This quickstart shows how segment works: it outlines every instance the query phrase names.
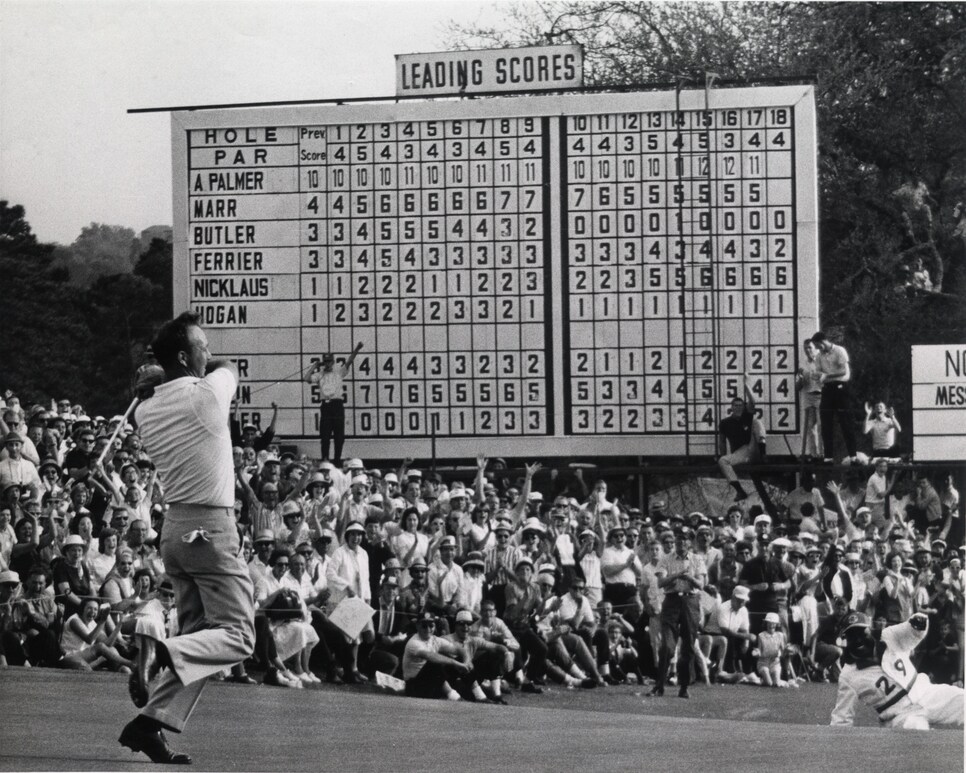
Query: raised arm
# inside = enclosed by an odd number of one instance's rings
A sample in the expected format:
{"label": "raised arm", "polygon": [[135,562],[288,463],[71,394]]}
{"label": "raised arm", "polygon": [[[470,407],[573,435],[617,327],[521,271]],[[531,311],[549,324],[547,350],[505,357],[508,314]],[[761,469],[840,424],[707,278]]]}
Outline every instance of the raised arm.
{"label": "raised arm", "polygon": [[356,345],[346,362],[344,366],[345,371],[348,371],[352,366],[358,354],[363,347],[363,343],[361,342]]}

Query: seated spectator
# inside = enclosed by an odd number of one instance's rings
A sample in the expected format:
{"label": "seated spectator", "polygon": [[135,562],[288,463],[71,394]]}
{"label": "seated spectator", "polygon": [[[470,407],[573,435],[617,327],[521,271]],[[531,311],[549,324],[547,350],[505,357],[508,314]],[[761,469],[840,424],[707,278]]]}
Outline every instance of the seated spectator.
{"label": "seated spectator", "polygon": [[63,559],[56,562],[53,568],[53,583],[58,599],[65,607],[65,615],[67,619],[79,613],[84,599],[94,596],[89,573],[83,560],[86,548],[82,538],[77,535],[69,535],[64,541],[61,548]]}
{"label": "seated spectator", "polygon": [[781,620],[776,612],[768,612],[764,618],[764,630],[758,634],[757,649],[754,653],[757,657],[756,672],[764,685],[774,687],[787,687],[789,683],[781,679],[781,658],[784,652],[786,643],[785,634],[779,630]]}
{"label": "seated spectator", "polygon": [[821,620],[815,636],[811,640],[809,650],[809,658],[816,670],[816,680],[822,682],[831,681],[837,683],[839,672],[839,662],[844,650],[837,644],[839,627],[850,611],[849,601],[840,596],[833,599],[832,608],[832,613]]}
{"label": "seated spectator", "polygon": [[60,646],[60,638],[63,622],[60,609],[52,596],[48,591],[48,578],[43,568],[35,565],[29,572],[20,600],[23,613],[19,629],[26,657],[33,666],[50,667],[58,666],[63,655]]}
{"label": "seated spectator", "polygon": [[698,656],[695,660],[698,672],[703,678],[706,685],[716,682],[718,675],[723,671],[728,647],[728,639],[720,630],[718,623],[718,611],[722,602],[715,586],[709,584],[699,596],[701,617],[697,644]]}
{"label": "seated spectator", "polygon": [[444,698],[455,701],[461,700],[461,696],[451,685],[472,671],[472,665],[466,662],[462,647],[435,634],[437,619],[431,612],[424,612],[417,622],[417,633],[410,638],[405,646],[402,664],[406,696],[423,698]]}
{"label": "seated spectator", "polygon": [[406,631],[407,621],[398,606],[399,590],[398,576],[388,576],[383,578],[377,598],[377,607],[374,619],[375,641],[368,655],[368,663],[365,671],[372,678],[377,670],[390,675],[395,675],[401,661],[406,641],[409,637]]}
{"label": "seated spectator", "polygon": [[135,596],[134,577],[134,555],[129,549],[120,549],[116,563],[112,569],[98,593],[116,611],[124,611],[131,605],[123,603]]}
{"label": "seated spectator", "polygon": [[764,461],[765,455],[766,432],[762,423],[756,416],[754,398],[750,386],[750,377],[746,374],[744,378],[744,387],[745,399],[738,397],[732,398],[729,416],[720,422],[719,430],[728,451],[719,457],[718,464],[724,476],[735,490],[737,500],[742,500],[748,497],[748,493],[743,488],[734,470],[734,465]]}
{"label": "seated spectator", "polygon": [[[510,650],[505,646],[489,640],[472,632],[471,627],[474,622],[474,615],[468,610],[463,609],[456,612],[454,632],[443,637],[462,649],[464,663],[471,666],[470,672],[464,676],[455,679],[453,686],[464,700],[479,702],[487,701],[498,704],[507,705],[502,695],[501,683],[506,671],[507,656]],[[487,684],[490,691],[488,696],[483,689],[482,684]]]}
{"label": "seated spectator", "polygon": [[505,590],[506,600],[504,619],[516,639],[520,643],[521,655],[525,654],[527,658],[525,671],[520,661],[515,675],[524,692],[537,693],[542,692],[538,685],[543,682],[547,666],[548,647],[546,643],[536,632],[531,625],[532,618],[538,613],[542,600],[541,592],[533,580],[533,561],[525,556],[518,559],[513,576],[508,574],[508,583]]}
{"label": "seated spectator", "polygon": [[87,598],[82,603],[78,612],[71,615],[65,622],[61,643],[64,654],[61,664],[63,667],[81,670],[92,670],[103,667],[129,674],[136,664],[121,654],[115,646],[121,629],[113,623],[108,605],[100,605],[97,599]]}
{"label": "seated spectator", "polygon": [[739,584],[734,589],[729,600],[720,601],[717,606],[713,628],[717,635],[723,636],[727,640],[726,651],[723,663],[719,662],[718,678],[727,681],[733,681],[732,677],[744,674],[748,668],[747,662],[750,650],[750,645],[756,641],[756,636],[750,633],[750,625],[746,605],[750,596],[749,588]]}

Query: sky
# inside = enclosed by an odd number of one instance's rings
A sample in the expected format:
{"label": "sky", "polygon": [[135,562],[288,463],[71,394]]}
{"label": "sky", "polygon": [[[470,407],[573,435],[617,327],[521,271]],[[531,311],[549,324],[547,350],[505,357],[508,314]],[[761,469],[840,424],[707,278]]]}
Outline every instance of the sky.
{"label": "sky", "polygon": [[133,108],[392,95],[395,89],[395,54],[445,50],[446,23],[498,25],[509,2],[385,0],[381,2],[321,0],[123,0],[0,0],[0,198],[25,207],[27,220],[40,241],[70,244],[92,222],[142,229],[172,223],[170,120],[168,113],[127,114]]}

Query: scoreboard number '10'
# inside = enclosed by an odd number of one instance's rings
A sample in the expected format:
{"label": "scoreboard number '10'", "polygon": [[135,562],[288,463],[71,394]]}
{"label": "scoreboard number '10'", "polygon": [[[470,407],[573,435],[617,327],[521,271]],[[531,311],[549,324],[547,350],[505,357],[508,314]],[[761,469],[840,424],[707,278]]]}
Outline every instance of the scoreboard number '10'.
{"label": "scoreboard number '10'", "polygon": [[326,351],[344,360],[358,343],[363,344],[346,385],[346,429],[352,454],[378,458],[428,455],[432,437],[439,455],[620,454],[665,455],[712,453],[717,425],[747,374],[770,435],[797,434],[799,422],[795,384],[800,341],[817,327],[816,180],[814,99],[811,86],[782,86],[709,92],[660,93],[498,98],[484,100],[185,112],[172,114],[175,193],[175,308],[199,311],[215,352],[236,359],[243,377],[238,396],[244,418],[265,425],[272,401],[281,406],[277,428],[282,437],[309,440],[317,435],[319,392],[299,376]]}

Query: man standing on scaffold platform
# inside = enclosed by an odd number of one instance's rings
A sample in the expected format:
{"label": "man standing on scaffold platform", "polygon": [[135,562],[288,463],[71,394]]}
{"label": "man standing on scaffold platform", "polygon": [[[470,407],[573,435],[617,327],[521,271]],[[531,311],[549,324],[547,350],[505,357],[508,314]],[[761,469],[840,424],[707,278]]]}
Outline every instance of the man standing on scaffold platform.
{"label": "man standing on scaffold platform", "polygon": [[[316,362],[308,371],[305,378],[306,383],[318,383],[321,402],[319,426],[322,461],[330,461],[337,466],[341,465],[345,433],[345,410],[344,383],[358,353],[364,345],[360,342],[343,365],[336,366],[334,355],[330,353],[323,354],[320,362]],[[334,457],[329,456],[330,441],[334,438]]]}
{"label": "man standing on scaffold platform", "polygon": [[234,515],[234,476],[229,424],[230,404],[238,386],[238,370],[229,360],[211,360],[207,338],[196,315],[187,311],[162,327],[153,343],[153,351],[164,372],[164,381],[140,404],[134,414],[145,446],[156,465],[170,504],[161,535],[161,553],[167,573],[173,582],[180,625],[180,634],[157,644],[156,662],[148,666],[148,677],[165,668],[148,696],[148,687],[138,670],[130,676],[131,698],[142,712],[124,727],[118,742],[136,752],[144,752],[154,763],[191,764],[190,756],[169,749],[162,728],[181,733],[199,698],[208,677],[248,658],[255,648],[253,586],[242,555]]}

